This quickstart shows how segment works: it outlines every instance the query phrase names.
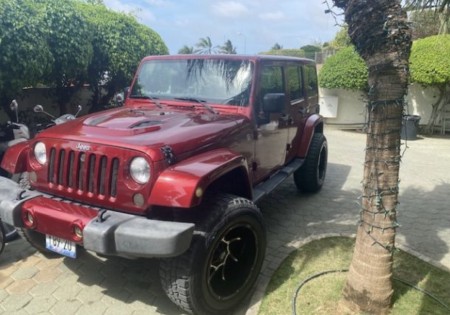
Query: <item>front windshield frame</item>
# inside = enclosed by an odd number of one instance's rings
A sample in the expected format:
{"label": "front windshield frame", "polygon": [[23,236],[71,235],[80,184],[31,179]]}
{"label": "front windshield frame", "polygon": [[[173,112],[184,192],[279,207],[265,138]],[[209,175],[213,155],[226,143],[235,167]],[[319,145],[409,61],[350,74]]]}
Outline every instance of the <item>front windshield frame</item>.
{"label": "front windshield frame", "polygon": [[202,58],[194,59],[150,59],[143,62],[138,72],[130,94],[130,98],[143,98],[165,100],[190,100],[198,102],[204,102],[214,105],[219,104],[243,107],[249,106],[250,100],[250,94],[253,87],[255,66],[251,60],[245,59],[230,59],[222,58],[206,59]]}

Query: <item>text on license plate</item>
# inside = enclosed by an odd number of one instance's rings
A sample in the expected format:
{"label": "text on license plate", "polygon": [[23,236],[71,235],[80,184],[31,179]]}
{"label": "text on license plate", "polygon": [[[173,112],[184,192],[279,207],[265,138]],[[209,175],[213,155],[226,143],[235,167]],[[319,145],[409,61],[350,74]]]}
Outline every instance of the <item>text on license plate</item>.
{"label": "text on license plate", "polygon": [[74,242],[57,237],[50,235],[46,235],[46,247],[47,249],[65,256],[73,258],[76,258],[76,245]]}

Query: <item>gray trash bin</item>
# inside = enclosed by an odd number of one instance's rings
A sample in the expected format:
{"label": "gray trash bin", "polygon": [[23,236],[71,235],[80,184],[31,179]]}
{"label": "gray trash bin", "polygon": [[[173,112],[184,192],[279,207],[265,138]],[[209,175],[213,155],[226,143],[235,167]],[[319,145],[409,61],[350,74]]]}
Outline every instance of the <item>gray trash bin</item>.
{"label": "gray trash bin", "polygon": [[417,133],[421,117],[417,115],[404,115],[403,118],[402,122],[401,137],[402,140],[416,140],[417,138]]}

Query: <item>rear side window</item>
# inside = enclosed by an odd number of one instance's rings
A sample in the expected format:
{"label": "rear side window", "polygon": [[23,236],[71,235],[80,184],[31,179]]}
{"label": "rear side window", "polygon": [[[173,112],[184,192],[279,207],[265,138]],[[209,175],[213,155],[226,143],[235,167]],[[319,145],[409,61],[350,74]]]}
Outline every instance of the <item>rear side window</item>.
{"label": "rear side window", "polygon": [[308,97],[313,97],[318,95],[318,83],[316,69],[315,65],[305,65],[303,66],[303,70],[305,81],[305,87]]}
{"label": "rear side window", "polygon": [[289,96],[291,101],[299,100],[300,99],[304,98],[302,79],[301,70],[300,66],[288,66],[287,68],[286,66],[287,81],[289,89]]}
{"label": "rear side window", "polygon": [[261,87],[262,95],[269,93],[284,93],[283,80],[282,68],[278,66],[266,66],[262,69],[261,80]]}

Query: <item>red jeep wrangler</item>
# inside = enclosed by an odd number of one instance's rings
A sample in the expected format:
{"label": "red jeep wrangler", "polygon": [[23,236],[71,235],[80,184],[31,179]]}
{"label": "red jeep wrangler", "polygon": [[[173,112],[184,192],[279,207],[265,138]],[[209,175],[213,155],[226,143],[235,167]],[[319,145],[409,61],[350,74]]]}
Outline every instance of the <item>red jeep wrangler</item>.
{"label": "red jeep wrangler", "polygon": [[299,191],[318,192],[324,181],[327,164],[327,143],[323,131],[323,120],[319,114],[317,80],[315,64],[311,60],[276,56],[198,55],[149,56],[142,61],[122,107],[89,115],[43,131],[33,139],[13,146],[6,153],[0,166],[10,173],[28,172],[31,189],[23,189],[5,177],[0,180],[0,216],[4,221],[22,229],[24,237],[41,252],[53,251],[73,258],[81,247],[104,256],[141,257],[161,257],[160,274],[163,287],[172,301],[186,311],[198,314],[228,313],[250,294],[264,259],[266,243],[266,233],[261,214],[254,204],[292,174]]}

